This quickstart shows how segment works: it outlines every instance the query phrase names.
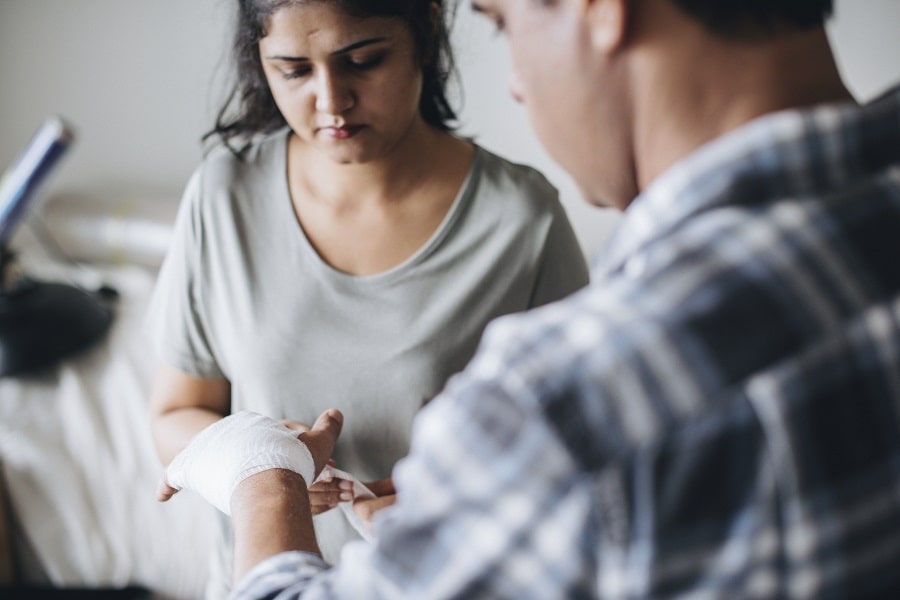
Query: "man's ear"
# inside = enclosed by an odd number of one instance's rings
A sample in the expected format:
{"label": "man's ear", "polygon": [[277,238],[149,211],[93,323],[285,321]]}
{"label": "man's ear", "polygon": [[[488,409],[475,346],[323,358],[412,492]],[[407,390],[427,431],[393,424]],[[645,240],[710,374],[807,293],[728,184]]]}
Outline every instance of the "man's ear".
{"label": "man's ear", "polygon": [[591,33],[592,43],[599,50],[605,53],[615,52],[623,45],[627,36],[631,14],[630,0],[581,0],[584,6],[586,16]]}

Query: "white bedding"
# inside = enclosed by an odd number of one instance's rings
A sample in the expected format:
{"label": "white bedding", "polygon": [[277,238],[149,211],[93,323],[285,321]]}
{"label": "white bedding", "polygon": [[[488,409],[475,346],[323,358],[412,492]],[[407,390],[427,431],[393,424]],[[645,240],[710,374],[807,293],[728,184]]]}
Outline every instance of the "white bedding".
{"label": "white bedding", "polygon": [[142,585],[158,592],[161,598],[201,598],[213,538],[214,510],[193,494],[180,494],[165,504],[157,503],[154,493],[161,469],[153,449],[147,418],[147,400],[155,359],[142,331],[145,307],[155,276],[154,269],[136,265],[108,266],[76,271],[48,260],[22,261],[29,273],[45,280],[60,281],[66,275],[76,274],[79,281],[93,286],[101,282],[110,284],[120,292],[114,323],[102,343],[58,365],[28,377],[0,378],[0,455],[15,514],[51,583],[61,586],[107,586]]}

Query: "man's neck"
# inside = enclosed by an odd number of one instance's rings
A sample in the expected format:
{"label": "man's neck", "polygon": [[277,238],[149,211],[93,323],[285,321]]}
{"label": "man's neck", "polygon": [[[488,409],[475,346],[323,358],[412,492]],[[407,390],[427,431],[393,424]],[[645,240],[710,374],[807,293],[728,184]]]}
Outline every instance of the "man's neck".
{"label": "man's neck", "polygon": [[738,43],[722,41],[698,28],[691,34],[681,32],[676,44],[647,44],[635,57],[638,66],[635,93],[635,157],[639,189],[643,189],[665,170],[704,144],[762,115],[782,110],[838,101],[854,101],[839,75],[824,28],[781,34],[775,41]]}

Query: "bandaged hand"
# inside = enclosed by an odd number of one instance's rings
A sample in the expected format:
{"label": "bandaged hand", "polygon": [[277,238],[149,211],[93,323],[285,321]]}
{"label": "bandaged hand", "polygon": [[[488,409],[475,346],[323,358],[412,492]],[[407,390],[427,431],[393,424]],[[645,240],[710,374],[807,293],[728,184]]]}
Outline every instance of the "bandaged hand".
{"label": "bandaged hand", "polygon": [[299,474],[309,486],[315,479],[315,463],[307,446],[297,438],[297,432],[270,418],[246,410],[228,416],[203,429],[191,441],[172,461],[166,471],[163,485],[176,490],[193,490],[224,513],[230,515],[230,502],[233,491],[242,480],[268,469],[286,469]]}

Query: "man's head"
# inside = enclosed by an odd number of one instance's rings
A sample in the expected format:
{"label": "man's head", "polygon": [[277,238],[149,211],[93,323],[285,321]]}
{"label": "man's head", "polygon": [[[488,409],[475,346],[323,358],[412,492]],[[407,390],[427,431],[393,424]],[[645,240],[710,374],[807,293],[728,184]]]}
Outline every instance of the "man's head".
{"label": "man's head", "polygon": [[782,29],[804,29],[822,25],[831,14],[833,9],[833,0],[670,0],[682,11],[704,25],[712,33],[729,38],[764,36]]}
{"label": "man's head", "polygon": [[[525,106],[535,131],[548,152],[577,181],[589,203],[623,208],[660,172],[699,145],[764,112],[800,102],[790,94],[793,83],[779,101],[759,98],[781,86],[789,68],[808,62],[831,62],[822,24],[831,11],[832,0],[473,0],[473,8],[491,18],[509,39],[513,64],[509,90]],[[824,75],[825,69],[813,69],[814,76]]]}

